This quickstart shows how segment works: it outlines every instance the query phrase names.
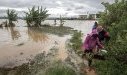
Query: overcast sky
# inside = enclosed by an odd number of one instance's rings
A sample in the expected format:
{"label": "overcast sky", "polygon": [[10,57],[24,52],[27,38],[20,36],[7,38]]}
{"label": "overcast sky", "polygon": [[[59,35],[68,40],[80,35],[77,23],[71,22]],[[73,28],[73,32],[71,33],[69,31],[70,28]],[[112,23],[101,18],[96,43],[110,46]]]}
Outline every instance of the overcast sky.
{"label": "overcast sky", "polygon": [[17,11],[21,17],[23,14],[22,10],[23,11],[27,11],[27,9],[32,7],[33,6],[42,6],[46,8],[48,8],[46,9],[50,12],[47,13],[54,15],[58,15],[63,14],[61,15],[66,15],[70,16],[71,15],[84,14],[88,12],[95,13],[99,11],[103,11],[104,9],[104,8],[101,4],[101,2],[108,2],[113,3],[114,0],[0,0],[0,16],[4,16],[5,14],[5,10],[9,9],[8,8],[17,10]]}

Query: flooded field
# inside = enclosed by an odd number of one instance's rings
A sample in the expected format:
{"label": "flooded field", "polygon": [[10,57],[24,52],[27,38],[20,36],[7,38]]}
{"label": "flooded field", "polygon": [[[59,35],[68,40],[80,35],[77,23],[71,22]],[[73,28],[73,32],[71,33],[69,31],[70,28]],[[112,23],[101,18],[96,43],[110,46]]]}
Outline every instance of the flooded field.
{"label": "flooded field", "polygon": [[[48,32],[33,27],[34,28],[25,27],[26,25],[25,21],[21,20],[17,20],[19,21],[15,23],[16,25],[16,27],[10,27],[0,28],[0,35],[1,33],[0,40],[0,67],[7,67],[9,68],[23,64],[28,62],[38,54],[41,53],[46,52],[44,53],[49,53],[52,48],[56,48],[58,49],[58,53],[57,54],[56,59],[65,60],[66,57],[67,59],[68,53],[67,55],[66,45],[65,47],[67,39],[71,38],[71,34],[60,36],[56,34],[50,33],[46,33]],[[73,28],[77,30],[81,30],[84,35],[84,36],[91,31],[91,29],[94,23],[94,21],[87,21],[81,20],[83,21],[77,20],[66,20],[64,24],[64,26],[67,26]],[[46,20],[45,23],[52,25],[54,24],[54,21],[52,20]],[[0,20],[0,24],[1,23],[6,20]]]}

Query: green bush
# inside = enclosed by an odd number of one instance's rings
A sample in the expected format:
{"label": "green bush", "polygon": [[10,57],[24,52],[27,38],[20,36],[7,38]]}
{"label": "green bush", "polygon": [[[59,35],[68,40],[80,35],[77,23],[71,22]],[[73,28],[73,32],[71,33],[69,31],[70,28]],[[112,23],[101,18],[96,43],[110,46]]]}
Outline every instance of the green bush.
{"label": "green bush", "polygon": [[25,19],[29,27],[30,26],[35,26],[39,27],[41,25],[41,21],[42,22],[50,15],[46,13],[49,12],[45,9],[47,8],[43,9],[42,7],[38,7],[36,10],[35,6],[33,7],[31,8],[33,9],[29,9],[29,12],[25,12],[26,16]]}
{"label": "green bush", "polygon": [[17,14],[15,10],[12,10],[8,9],[7,12],[7,16],[9,23],[10,26],[13,25],[12,21],[17,21]]}
{"label": "green bush", "polygon": [[105,26],[106,26],[110,34],[111,38],[109,42],[105,44],[105,49],[108,50],[108,54],[105,61],[95,61],[95,62],[94,66],[96,67],[98,75],[127,75],[127,55],[126,57],[127,53],[127,45],[126,47],[127,41],[126,43],[127,39],[126,37],[127,35],[127,31],[126,33],[127,27],[127,19],[126,15],[127,17],[126,11],[127,13],[127,1],[125,0],[121,0],[123,1],[116,0],[115,3],[111,4],[107,3],[103,3],[103,6],[104,4],[106,11],[101,14],[100,23],[101,23]]}
{"label": "green bush", "polygon": [[70,38],[70,42],[69,46],[76,52],[80,52],[81,51],[82,41],[82,35],[81,31],[75,31],[74,34],[73,33],[71,40]]}

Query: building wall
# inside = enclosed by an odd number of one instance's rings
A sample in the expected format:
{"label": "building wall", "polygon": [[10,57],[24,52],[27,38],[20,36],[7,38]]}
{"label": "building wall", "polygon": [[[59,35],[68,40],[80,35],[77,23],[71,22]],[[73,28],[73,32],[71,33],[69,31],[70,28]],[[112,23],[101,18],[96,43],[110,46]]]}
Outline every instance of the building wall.
{"label": "building wall", "polygon": [[79,19],[87,19],[87,16],[89,15],[79,15]]}

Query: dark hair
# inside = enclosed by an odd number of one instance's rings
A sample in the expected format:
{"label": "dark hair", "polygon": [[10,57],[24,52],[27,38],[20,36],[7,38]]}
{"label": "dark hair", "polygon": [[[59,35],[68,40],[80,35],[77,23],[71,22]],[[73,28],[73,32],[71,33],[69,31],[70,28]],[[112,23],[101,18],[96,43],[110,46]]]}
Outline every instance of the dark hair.
{"label": "dark hair", "polygon": [[97,26],[99,24],[95,21],[94,25]]}

